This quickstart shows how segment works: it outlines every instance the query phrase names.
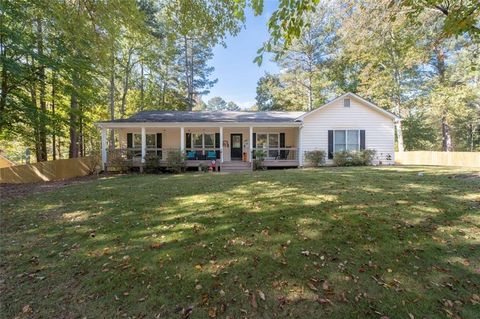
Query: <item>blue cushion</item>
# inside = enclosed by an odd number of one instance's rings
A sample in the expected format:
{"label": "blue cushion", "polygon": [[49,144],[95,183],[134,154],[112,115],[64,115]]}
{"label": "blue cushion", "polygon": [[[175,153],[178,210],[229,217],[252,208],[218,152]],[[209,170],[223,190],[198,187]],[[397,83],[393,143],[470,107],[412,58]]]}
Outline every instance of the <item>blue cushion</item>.
{"label": "blue cushion", "polygon": [[187,154],[187,158],[190,159],[194,159],[196,154],[196,152],[194,151],[188,151]]}
{"label": "blue cushion", "polygon": [[208,151],[207,157],[210,158],[216,158],[216,152],[214,151]]}

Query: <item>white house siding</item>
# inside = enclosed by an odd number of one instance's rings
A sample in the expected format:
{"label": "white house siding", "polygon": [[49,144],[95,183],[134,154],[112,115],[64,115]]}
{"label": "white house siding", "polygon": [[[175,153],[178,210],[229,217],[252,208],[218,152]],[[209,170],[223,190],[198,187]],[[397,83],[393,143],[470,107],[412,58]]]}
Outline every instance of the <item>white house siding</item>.
{"label": "white house siding", "polygon": [[[365,130],[365,148],[377,150],[375,162],[389,165],[394,163],[394,123],[392,119],[376,110],[371,108],[355,98],[351,97],[351,107],[344,107],[343,98],[336,101],[320,110],[312,113],[306,116],[303,121],[302,136],[302,147],[303,151],[319,149],[328,152],[328,130]],[[332,160],[327,160],[327,164],[333,164]],[[386,160],[389,155],[391,160]]]}

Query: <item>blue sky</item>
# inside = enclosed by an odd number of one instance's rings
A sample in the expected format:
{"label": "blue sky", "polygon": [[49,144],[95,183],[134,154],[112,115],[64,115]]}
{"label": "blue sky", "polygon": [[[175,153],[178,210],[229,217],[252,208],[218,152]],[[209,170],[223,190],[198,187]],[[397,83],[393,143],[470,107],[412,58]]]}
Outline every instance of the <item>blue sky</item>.
{"label": "blue sky", "polygon": [[255,104],[256,86],[258,79],[267,71],[271,73],[277,73],[279,69],[274,62],[271,62],[271,56],[266,54],[260,67],[253,63],[257,50],[261,47],[262,43],[269,38],[267,23],[269,17],[277,7],[277,0],[266,0],[263,15],[255,17],[251,9],[247,10],[245,27],[242,30],[236,37],[228,36],[225,42],[227,46],[226,48],[220,45],[216,46],[213,51],[214,57],[209,63],[216,68],[211,78],[217,78],[218,81],[208,95],[203,96],[203,99],[206,103],[211,98],[218,95],[228,102],[233,101],[243,108],[247,108]]}

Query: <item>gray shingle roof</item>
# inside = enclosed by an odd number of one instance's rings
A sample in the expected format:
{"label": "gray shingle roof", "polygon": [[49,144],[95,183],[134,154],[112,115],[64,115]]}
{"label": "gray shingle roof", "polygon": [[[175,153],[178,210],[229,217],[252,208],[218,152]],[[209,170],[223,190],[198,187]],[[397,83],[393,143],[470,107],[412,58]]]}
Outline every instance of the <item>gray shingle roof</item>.
{"label": "gray shingle roof", "polygon": [[206,112],[167,111],[144,111],[139,112],[127,119],[120,119],[112,121],[105,121],[110,123],[114,122],[119,123],[157,122],[265,122],[269,123],[282,122],[294,122],[296,118],[306,113],[303,112],[234,112],[228,111]]}

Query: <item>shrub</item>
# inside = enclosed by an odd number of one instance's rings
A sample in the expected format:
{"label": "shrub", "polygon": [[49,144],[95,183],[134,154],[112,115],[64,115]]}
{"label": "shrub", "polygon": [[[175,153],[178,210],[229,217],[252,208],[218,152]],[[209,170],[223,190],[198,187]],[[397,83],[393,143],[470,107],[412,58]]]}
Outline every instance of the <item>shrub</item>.
{"label": "shrub", "polygon": [[173,173],[179,173],[184,172],[186,168],[185,153],[179,150],[169,150],[167,154],[167,169]]}
{"label": "shrub", "polygon": [[322,165],[325,164],[325,160],[326,152],[321,150],[315,150],[311,151],[306,151],[305,154],[305,158],[308,164],[311,166],[317,167]]}
{"label": "shrub", "polygon": [[146,156],[145,161],[145,172],[150,173],[157,173],[159,169],[159,159],[160,159],[157,155],[153,154],[150,154]]}
{"label": "shrub", "polygon": [[363,150],[361,151],[347,151],[335,152],[333,160],[335,165],[340,166],[360,166],[371,165],[375,155],[376,151],[374,150]]}
{"label": "shrub", "polygon": [[128,160],[126,155],[126,151],[124,150],[112,150],[114,151],[109,151],[108,158],[109,159],[108,164],[108,169],[113,168],[113,170],[117,170],[121,173],[125,173],[130,169],[131,165],[131,160]]}
{"label": "shrub", "polygon": [[257,170],[264,169],[264,161],[266,157],[266,152],[262,150],[255,150],[254,153],[253,166],[253,170]]}
{"label": "shrub", "polygon": [[99,151],[94,151],[96,152],[93,152],[88,156],[83,159],[86,161],[84,161],[87,167],[89,175],[98,174],[101,168],[100,169],[101,163],[101,157]]}
{"label": "shrub", "polygon": [[374,158],[375,158],[376,150],[372,149],[366,149],[359,152],[363,162],[363,165],[372,165]]}

